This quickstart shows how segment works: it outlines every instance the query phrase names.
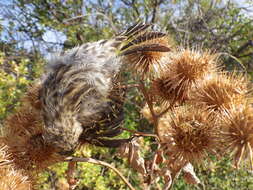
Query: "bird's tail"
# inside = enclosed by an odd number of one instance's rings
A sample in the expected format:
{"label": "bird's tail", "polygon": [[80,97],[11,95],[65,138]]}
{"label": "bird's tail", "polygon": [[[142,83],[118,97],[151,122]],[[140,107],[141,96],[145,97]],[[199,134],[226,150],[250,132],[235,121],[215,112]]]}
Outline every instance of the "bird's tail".
{"label": "bird's tail", "polygon": [[149,73],[154,70],[157,71],[157,68],[160,68],[162,60],[167,54],[169,52],[173,49],[174,45],[173,41],[169,37],[166,33],[155,31],[150,29],[150,24],[137,23],[126,30],[120,34],[115,39],[122,40],[119,50],[118,54],[123,58],[125,64],[132,66],[134,71],[137,71],[142,74]]}
{"label": "bird's tail", "polygon": [[170,49],[165,41],[167,34],[161,32],[149,30],[151,26],[151,24],[144,24],[140,22],[137,23],[131,26],[121,33],[117,35],[116,40],[116,41],[120,42],[119,54],[123,56],[135,53],[135,51],[152,51],[165,52],[170,51]]}

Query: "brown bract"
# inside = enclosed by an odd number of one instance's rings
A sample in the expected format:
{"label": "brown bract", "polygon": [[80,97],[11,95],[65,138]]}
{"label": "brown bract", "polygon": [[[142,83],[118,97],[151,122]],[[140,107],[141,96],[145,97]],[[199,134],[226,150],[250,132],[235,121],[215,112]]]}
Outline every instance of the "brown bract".
{"label": "brown bract", "polygon": [[221,127],[221,141],[223,141],[225,146],[224,151],[228,153],[232,153],[234,158],[234,162],[236,167],[240,167],[239,166],[242,160],[249,160],[250,162],[251,168],[253,171],[253,150],[252,152],[253,146],[253,109],[251,105],[247,104],[239,106],[235,107],[235,106],[229,110],[226,110],[226,113],[223,119],[223,121]]}
{"label": "brown bract", "polygon": [[28,93],[23,99],[22,105],[17,111],[17,112],[11,115],[5,120],[3,132],[2,142],[8,146],[8,150],[17,168],[25,169],[27,172],[31,172],[43,169],[56,162],[61,158],[56,154],[54,149],[48,145],[45,145],[42,136],[42,128],[43,122],[39,108],[40,108],[39,98],[37,96],[37,89],[40,89],[36,86],[37,87],[32,86],[28,91]]}
{"label": "brown bract", "polygon": [[30,181],[29,180],[28,176],[27,176],[20,170],[16,169],[14,165],[12,164],[11,163],[11,158],[9,154],[8,153],[8,147],[3,144],[1,144],[0,147],[0,189],[3,190],[30,190],[32,189],[32,185]]}
{"label": "brown bract", "polygon": [[203,52],[195,51],[187,49],[182,49],[174,53],[171,57],[170,63],[166,66],[168,67],[160,73],[160,77],[154,80],[152,86],[152,93],[158,96],[161,103],[168,103],[173,104],[176,102],[181,103],[189,99],[191,91],[195,88],[196,84],[203,80],[204,80],[217,71],[217,64],[216,62],[217,58],[217,54],[211,54],[208,52]]}
{"label": "brown bract", "polygon": [[170,120],[168,120],[168,125],[161,126],[159,130],[162,130],[162,134],[160,134],[162,143],[165,154],[168,156],[168,164],[175,164],[183,166],[188,162],[193,163],[191,162],[199,163],[208,156],[209,152],[215,154],[218,146],[217,131],[216,125],[213,118],[210,114],[200,109],[189,106],[183,106],[178,108],[173,112]]}
{"label": "brown bract", "polygon": [[248,90],[248,83],[246,77],[243,75],[237,75],[234,73],[220,73],[207,80],[203,81],[194,92],[192,96],[192,101],[196,104],[205,108],[212,112],[219,112],[223,110],[224,109],[228,109],[233,105],[239,105],[244,103],[246,99],[245,100]]}
{"label": "brown bract", "polygon": [[137,72],[142,76],[150,76],[152,72],[157,72],[162,68],[164,67],[164,63],[165,63],[164,59],[167,59],[164,57],[167,57],[167,53],[171,51],[174,45],[172,41],[166,34],[158,32],[148,32],[141,34],[131,41],[127,45],[123,47],[123,49],[128,48],[123,52],[124,56],[123,58],[125,63],[129,64],[132,69]]}

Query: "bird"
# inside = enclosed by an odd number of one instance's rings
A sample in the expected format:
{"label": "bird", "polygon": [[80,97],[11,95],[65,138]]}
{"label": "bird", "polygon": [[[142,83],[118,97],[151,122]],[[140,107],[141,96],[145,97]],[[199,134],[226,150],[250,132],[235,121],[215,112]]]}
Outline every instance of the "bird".
{"label": "bird", "polygon": [[[121,72],[124,62],[122,58],[125,54],[129,55],[135,52],[132,48],[130,52],[128,48],[135,44],[135,40],[137,36],[146,35],[147,28],[150,28],[150,24],[136,23],[112,39],[89,42],[66,51],[55,56],[51,59],[47,67],[47,73],[44,77],[39,95],[42,106],[42,114],[44,123],[42,136],[45,143],[55,147],[56,151],[62,155],[71,155],[74,151],[80,142],[87,142],[98,146],[113,147],[118,147],[129,139],[108,139],[120,134],[123,130],[119,127],[124,118],[124,113],[123,109],[126,93],[126,89],[120,87]],[[159,47],[155,49],[149,48],[149,51],[159,51]],[[153,31],[153,38],[158,37],[160,33],[155,34]],[[149,38],[141,40],[143,41],[151,39],[149,34]],[[138,52],[142,50],[140,48],[136,48]]]}

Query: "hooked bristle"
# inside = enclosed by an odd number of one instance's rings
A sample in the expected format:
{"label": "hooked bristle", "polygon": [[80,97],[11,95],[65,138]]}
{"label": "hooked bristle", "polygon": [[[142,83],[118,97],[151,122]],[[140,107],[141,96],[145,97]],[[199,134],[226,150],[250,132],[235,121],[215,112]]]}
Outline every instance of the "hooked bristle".
{"label": "hooked bristle", "polygon": [[11,155],[9,154],[8,147],[5,145],[1,143],[0,146],[0,189],[3,190],[31,190],[33,185],[28,176],[24,174],[25,173],[21,170],[16,169],[15,165],[12,163],[11,159]]}
{"label": "hooked bristle", "polygon": [[171,117],[167,121],[167,125],[160,126],[159,130],[161,130],[160,134],[163,146],[164,152],[168,157],[168,163],[172,164],[175,163],[184,166],[187,162],[194,163],[192,162],[199,163],[208,157],[208,153],[215,154],[218,146],[219,148],[218,142],[217,129],[214,122],[214,119],[209,113],[191,106],[182,106],[177,108],[171,113]]}
{"label": "hooked bristle", "polygon": [[217,55],[207,52],[203,52],[195,51],[187,49],[181,49],[180,51],[176,52],[172,55],[168,61],[171,62],[167,66],[167,68],[160,72],[160,76],[156,79],[153,82],[151,90],[154,95],[158,96],[159,101],[162,103],[168,103],[172,104],[177,103],[182,103],[189,99],[191,92],[196,86],[200,81],[204,80],[211,75],[216,72],[218,66],[216,62]]}
{"label": "hooked bristle", "polygon": [[199,84],[198,88],[196,88],[192,95],[191,101],[199,106],[203,107],[207,109],[212,112],[222,112],[223,109],[228,109],[233,105],[239,105],[244,103],[246,99],[248,91],[248,86],[249,84],[246,77],[243,75],[237,75],[234,73],[226,73],[222,72],[215,75],[207,80],[206,80]]}
{"label": "hooked bristle", "polygon": [[242,164],[242,160],[247,161],[245,160],[249,160],[251,170],[253,170],[253,109],[251,105],[246,103],[246,104],[239,106],[234,106],[228,110],[224,110],[224,116],[221,121],[221,127],[220,138],[224,145],[224,152],[226,152],[233,155],[234,159],[234,163],[237,168]]}
{"label": "hooked bristle", "polygon": [[12,157],[13,161],[18,168],[26,170],[27,172],[31,172],[41,170],[56,162],[61,158],[56,154],[54,148],[48,145],[45,145],[42,136],[42,129],[43,121],[41,117],[40,112],[36,109],[28,104],[24,104],[23,106],[18,109],[16,113],[11,115],[7,118],[5,122],[5,126],[3,130],[3,135],[2,139],[4,143],[8,146],[8,150]]}

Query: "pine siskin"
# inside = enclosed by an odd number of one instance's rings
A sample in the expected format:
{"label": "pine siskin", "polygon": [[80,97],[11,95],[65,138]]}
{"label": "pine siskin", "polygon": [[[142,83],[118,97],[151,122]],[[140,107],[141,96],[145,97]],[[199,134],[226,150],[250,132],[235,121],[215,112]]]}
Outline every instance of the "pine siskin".
{"label": "pine siskin", "polygon": [[[124,52],[129,51],[124,46],[138,37],[144,35],[149,25],[138,23],[128,29],[114,38],[109,40],[103,40],[84,44],[57,56],[51,62],[48,74],[43,82],[42,89],[40,94],[42,106],[42,113],[44,121],[43,137],[46,143],[54,146],[58,152],[64,155],[71,154],[80,141],[86,141],[96,145],[114,147],[119,146],[127,139],[117,140],[109,140],[102,137],[112,137],[118,135],[121,131],[118,126],[123,119],[124,89],[117,88],[115,80],[118,76],[123,62]],[[160,51],[164,45],[159,45],[148,49],[149,51]],[[132,55],[141,49],[133,43],[136,48],[131,49]],[[147,51],[145,47],[143,51]],[[153,35],[155,37],[160,35]]]}

